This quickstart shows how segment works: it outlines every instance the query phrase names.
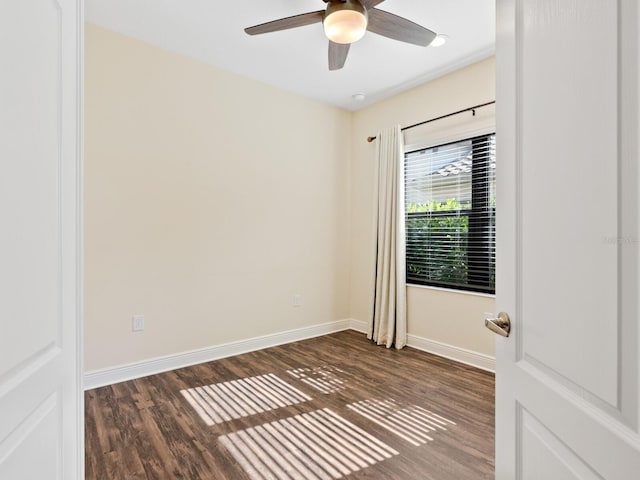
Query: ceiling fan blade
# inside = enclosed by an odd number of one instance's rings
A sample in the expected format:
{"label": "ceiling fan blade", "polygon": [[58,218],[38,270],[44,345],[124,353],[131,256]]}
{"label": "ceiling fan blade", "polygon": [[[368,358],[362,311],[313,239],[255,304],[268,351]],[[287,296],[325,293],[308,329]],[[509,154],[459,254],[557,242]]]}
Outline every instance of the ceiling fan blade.
{"label": "ceiling fan blade", "polygon": [[408,43],[420,46],[428,46],[436,36],[436,33],[404,18],[384,11],[373,8],[368,10],[368,25],[367,30],[386,37]]}
{"label": "ceiling fan blade", "polygon": [[284,18],[246,28],[245,27],[245,32],[250,35],[254,35],[267,33],[289,29],[308,25],[316,23],[322,22],[325,13],[324,9],[319,11],[311,12],[294,16]]}
{"label": "ceiling fan blade", "polygon": [[370,9],[373,8],[384,1],[385,0],[361,0],[360,2],[366,9]]}
{"label": "ceiling fan blade", "polygon": [[329,70],[334,71],[343,68],[347,58],[351,44],[340,44],[330,41],[329,42],[328,58],[329,62]]}

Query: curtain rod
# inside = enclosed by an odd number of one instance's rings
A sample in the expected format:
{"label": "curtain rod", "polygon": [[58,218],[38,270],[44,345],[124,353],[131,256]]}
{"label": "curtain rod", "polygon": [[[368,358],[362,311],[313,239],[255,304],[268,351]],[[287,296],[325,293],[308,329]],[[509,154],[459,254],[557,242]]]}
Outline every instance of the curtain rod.
{"label": "curtain rod", "polygon": [[[429,123],[463,113],[470,111],[472,111],[475,117],[475,110],[489,105],[495,104],[495,100],[470,107],[451,113],[434,118],[401,128],[401,131],[403,131]],[[366,139],[370,143],[376,140],[377,136],[371,136]]]}

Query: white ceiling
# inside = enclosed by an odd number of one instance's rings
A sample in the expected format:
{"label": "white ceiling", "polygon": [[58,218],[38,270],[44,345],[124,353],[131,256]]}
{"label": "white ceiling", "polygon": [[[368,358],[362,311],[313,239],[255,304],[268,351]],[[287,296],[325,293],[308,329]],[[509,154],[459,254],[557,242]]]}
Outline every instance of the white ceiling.
{"label": "white ceiling", "polygon": [[[242,75],[315,99],[351,110],[355,110],[492,55],[495,44],[495,0],[386,0],[377,8],[399,15],[449,37],[447,44],[441,47],[419,47],[382,37],[368,32],[362,40],[353,44],[345,66],[342,70],[330,72],[327,66],[327,42],[321,24],[250,37],[244,33],[243,28],[283,17],[324,9],[326,4],[321,0],[86,0],[86,20],[110,29]],[[363,92],[367,98],[362,102],[356,102],[351,96]]]}

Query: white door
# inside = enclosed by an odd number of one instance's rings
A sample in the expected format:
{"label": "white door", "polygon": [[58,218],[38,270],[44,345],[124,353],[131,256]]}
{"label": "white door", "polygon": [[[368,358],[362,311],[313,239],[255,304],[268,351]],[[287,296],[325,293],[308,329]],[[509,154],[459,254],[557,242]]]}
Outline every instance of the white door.
{"label": "white door", "polygon": [[81,122],[80,107],[81,67],[81,0],[1,0],[0,5],[0,441],[0,480],[79,480],[82,476],[82,411],[79,348],[81,290],[80,196]]}
{"label": "white door", "polygon": [[497,337],[496,406],[496,478],[504,480],[640,479],[640,362],[639,283],[640,83],[640,8],[638,0],[497,0],[498,14],[497,47],[498,77],[497,90],[498,226],[497,307],[511,316],[512,332],[508,338]]}

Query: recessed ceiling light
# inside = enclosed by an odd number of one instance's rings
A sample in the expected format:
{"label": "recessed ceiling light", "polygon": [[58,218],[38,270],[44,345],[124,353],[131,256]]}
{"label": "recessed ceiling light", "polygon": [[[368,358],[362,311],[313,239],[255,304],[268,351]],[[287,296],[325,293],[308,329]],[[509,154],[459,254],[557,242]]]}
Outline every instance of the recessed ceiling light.
{"label": "recessed ceiling light", "polygon": [[352,99],[358,102],[360,102],[364,101],[366,97],[364,93],[357,93],[352,95]]}
{"label": "recessed ceiling light", "polygon": [[430,46],[434,47],[438,47],[444,45],[448,40],[448,36],[443,34],[438,34],[433,40],[430,45]]}

